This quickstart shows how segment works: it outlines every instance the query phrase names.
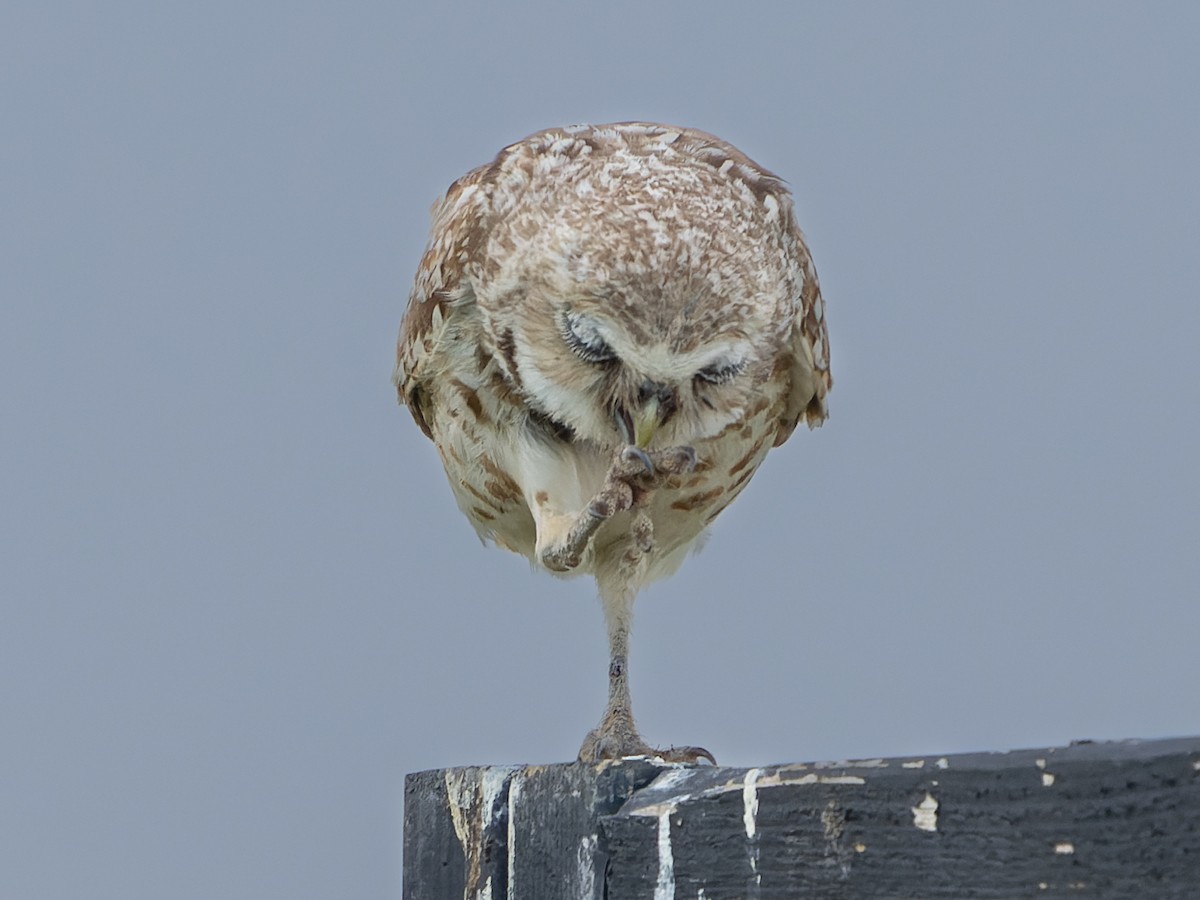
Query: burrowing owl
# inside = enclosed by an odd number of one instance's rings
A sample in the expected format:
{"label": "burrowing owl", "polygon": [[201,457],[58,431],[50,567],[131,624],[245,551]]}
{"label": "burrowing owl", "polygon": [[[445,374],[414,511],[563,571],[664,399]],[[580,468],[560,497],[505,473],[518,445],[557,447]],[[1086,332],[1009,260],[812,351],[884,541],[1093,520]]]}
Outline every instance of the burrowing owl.
{"label": "burrowing owl", "polygon": [[578,756],[583,761],[655,753],[676,761],[713,757],[696,746],[654,752],[639,736],[632,717],[626,659],[633,600],[641,586],[674,571],[706,528],[742,491],[770,449],[786,440],[802,418],[812,427],[824,421],[829,387],[828,341],[817,277],[783,182],[730,145],[704,132],[643,122],[546,130],[507,147],[490,163],[462,176],[435,208],[431,233],[400,330],[395,378],[400,398],[439,452],[459,507],[482,537],[560,575],[590,574],[596,579],[605,612],[610,653],[608,706],[598,727],[588,734]]}

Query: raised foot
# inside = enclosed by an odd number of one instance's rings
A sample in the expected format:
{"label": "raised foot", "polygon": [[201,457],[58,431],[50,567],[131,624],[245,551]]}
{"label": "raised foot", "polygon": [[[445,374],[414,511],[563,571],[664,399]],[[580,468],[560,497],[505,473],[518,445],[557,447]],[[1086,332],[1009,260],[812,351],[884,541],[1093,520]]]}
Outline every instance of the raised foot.
{"label": "raised foot", "polygon": [[[669,476],[690,473],[696,467],[696,454],[692,447],[679,447],[650,451],[628,445],[618,452],[607,474],[604,486],[579,514],[574,522],[560,541],[543,549],[540,556],[542,566],[553,571],[566,572],[578,567],[591,539],[599,527],[618,513],[641,507],[652,492]],[[643,516],[634,522],[634,539],[639,552],[646,553],[652,549],[652,530],[648,519]]]}

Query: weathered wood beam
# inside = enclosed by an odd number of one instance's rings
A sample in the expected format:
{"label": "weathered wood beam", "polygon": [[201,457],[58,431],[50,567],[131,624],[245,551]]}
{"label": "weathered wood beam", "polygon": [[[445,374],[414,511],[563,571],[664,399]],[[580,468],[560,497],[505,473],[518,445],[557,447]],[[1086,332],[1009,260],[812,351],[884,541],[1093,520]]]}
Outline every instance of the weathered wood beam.
{"label": "weathered wood beam", "polygon": [[1090,743],[1040,750],[782,765],[757,768],[681,767],[648,760],[627,760],[594,767],[575,764],[447,769],[409,775],[406,782],[404,900],[575,900],[662,900],[666,898],[993,898],[1038,897],[1164,898],[1200,897],[1200,737],[1167,740]]}

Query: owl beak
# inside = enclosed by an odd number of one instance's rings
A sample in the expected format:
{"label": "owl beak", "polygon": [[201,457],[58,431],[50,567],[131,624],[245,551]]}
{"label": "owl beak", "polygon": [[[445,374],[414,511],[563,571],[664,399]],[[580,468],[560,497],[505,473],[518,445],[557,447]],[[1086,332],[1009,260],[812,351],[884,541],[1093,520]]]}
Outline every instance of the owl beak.
{"label": "owl beak", "polygon": [[639,387],[636,401],[631,407],[619,402],[614,406],[614,418],[618,430],[627,445],[643,450],[648,447],[657,431],[675,412],[678,406],[677,395],[673,389],[663,384],[647,381]]}
{"label": "owl beak", "polygon": [[630,461],[637,460],[644,466],[647,473],[652,473],[656,470],[654,464],[646,450],[659,424],[659,401],[655,398],[636,407],[633,413],[623,404],[616,404],[614,411],[614,416],[619,433],[626,444],[623,454],[623,458]]}
{"label": "owl beak", "polygon": [[632,444],[643,450],[647,448],[660,424],[661,402],[657,396],[653,396],[637,408],[632,416],[633,434]]}

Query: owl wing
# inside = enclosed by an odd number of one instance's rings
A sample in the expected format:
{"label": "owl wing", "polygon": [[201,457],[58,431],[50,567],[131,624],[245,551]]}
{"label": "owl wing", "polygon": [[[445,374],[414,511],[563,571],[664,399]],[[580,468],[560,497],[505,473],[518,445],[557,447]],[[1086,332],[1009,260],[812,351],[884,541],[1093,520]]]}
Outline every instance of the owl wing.
{"label": "owl wing", "polygon": [[832,385],[829,363],[829,345],[824,313],[824,304],[815,268],[802,233],[796,224],[789,197],[786,204],[785,228],[792,261],[792,294],[795,313],[790,335],[785,340],[784,357],[786,361],[782,367],[789,384],[786,406],[780,420],[775,442],[777,447],[788,439],[803,418],[811,428],[819,426],[827,416],[826,396]]}
{"label": "owl wing", "polygon": [[433,222],[429,239],[417,272],[397,341],[397,359],[393,379],[400,403],[408,408],[417,424],[428,437],[433,438],[427,413],[425,385],[437,375],[438,344],[447,337],[447,323],[453,320],[455,311],[474,300],[467,272],[475,250],[481,240],[483,211],[486,205],[485,181],[491,166],[482,166],[457,180],[432,210]]}

